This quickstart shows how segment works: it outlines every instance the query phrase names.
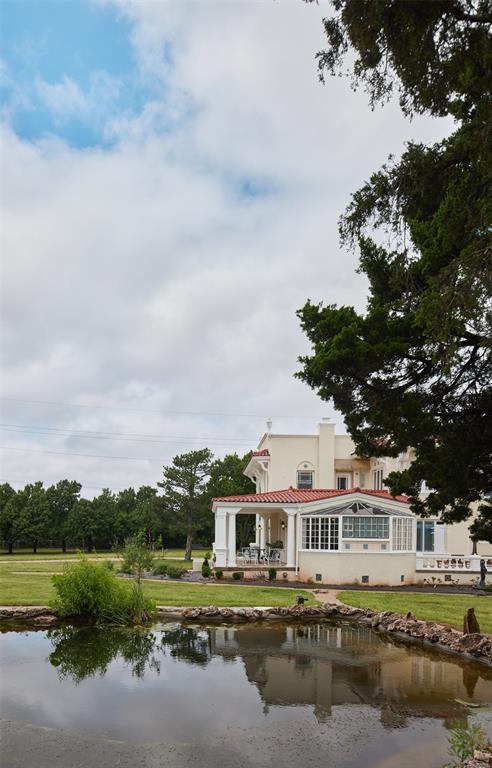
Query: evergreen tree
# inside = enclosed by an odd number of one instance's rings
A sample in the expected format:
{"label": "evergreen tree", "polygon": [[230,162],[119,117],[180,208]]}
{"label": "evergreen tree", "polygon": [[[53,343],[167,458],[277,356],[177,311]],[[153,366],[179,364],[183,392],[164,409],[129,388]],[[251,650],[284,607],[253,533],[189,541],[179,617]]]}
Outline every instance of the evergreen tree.
{"label": "evergreen tree", "polygon": [[157,484],[163,489],[166,514],[169,518],[171,528],[186,535],[185,560],[191,560],[193,540],[194,536],[212,515],[207,500],[206,487],[210,472],[213,455],[209,449],[206,448],[175,456],[171,466],[163,468],[163,481]]}
{"label": "evergreen tree", "polygon": [[[360,270],[370,282],[367,309],[363,314],[348,306],[306,304],[299,312],[302,326],[312,344],[312,354],[302,358],[299,376],[343,413],[360,456],[395,455],[412,445],[417,457],[408,471],[391,474],[387,481],[392,492],[410,494],[413,510],[422,515],[440,515],[444,523],[468,519],[472,502],[480,501],[482,531],[490,531],[492,508],[486,494],[492,487],[492,196],[491,130],[492,126],[492,49],[490,37],[491,8],[485,0],[395,0],[389,3],[364,0],[332,0],[336,15],[324,22],[329,47],[318,54],[321,76],[343,72],[346,60],[355,85],[364,84],[373,105],[397,90],[405,114],[423,112],[454,116],[457,128],[449,138],[432,146],[409,144],[400,161],[391,160],[355,194],[340,224],[342,244],[359,250]],[[424,501],[418,499],[422,480],[433,490]]]}

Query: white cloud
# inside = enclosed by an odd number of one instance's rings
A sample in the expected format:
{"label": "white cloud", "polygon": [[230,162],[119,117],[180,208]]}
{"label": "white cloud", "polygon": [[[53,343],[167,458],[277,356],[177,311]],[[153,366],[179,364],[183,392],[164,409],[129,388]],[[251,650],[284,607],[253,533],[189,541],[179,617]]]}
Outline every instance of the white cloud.
{"label": "white cloud", "polygon": [[[352,192],[392,153],[402,152],[404,139],[436,140],[448,127],[445,123],[421,118],[408,123],[394,104],[371,113],[364,94],[354,94],[345,80],[331,79],[324,88],[317,82],[314,55],[323,43],[319,8],[298,3],[136,3],[118,4],[131,21],[139,74],[161,89],[136,117],[106,110],[106,131],[115,141],[111,149],[74,149],[54,140],[28,144],[6,129],[3,154],[4,214],[3,248],[5,255],[3,299],[5,366],[4,393],[10,397],[171,411],[274,415],[274,429],[314,429],[317,416],[332,412],[304,385],[293,378],[297,356],[307,349],[294,312],[309,298],[364,306],[365,280],[355,273],[356,257],[338,249],[337,220]],[[4,422],[58,426],[72,429],[237,439],[238,451],[261,434],[265,420],[86,409],[9,403],[5,408]],[[2,476],[52,480],[68,475],[94,485],[120,486],[158,480],[159,464],[6,452]],[[145,444],[7,434],[2,444],[85,453],[169,458],[192,443]],[[91,108],[96,101],[113,104],[118,85],[101,77],[85,95],[67,77],[41,91],[59,115]]]}
{"label": "white cloud", "polygon": [[83,113],[87,112],[89,105],[87,98],[77,83],[65,75],[60,83],[49,83],[40,79],[37,84],[37,90],[40,97],[48,108],[56,113],[64,115],[70,115]]}
{"label": "white cloud", "polygon": [[39,79],[36,84],[37,94],[46,107],[59,118],[84,117],[89,116],[93,119],[101,113],[106,114],[118,97],[121,85],[118,80],[104,72],[95,72],[91,74],[89,90],[85,91],[71,78],[65,74],[60,82],[52,83]]}

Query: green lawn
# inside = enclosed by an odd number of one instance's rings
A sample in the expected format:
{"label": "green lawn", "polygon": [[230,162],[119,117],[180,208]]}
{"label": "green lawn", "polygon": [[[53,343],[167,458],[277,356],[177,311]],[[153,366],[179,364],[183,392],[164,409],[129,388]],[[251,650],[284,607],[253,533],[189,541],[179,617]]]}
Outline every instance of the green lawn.
{"label": "green lawn", "polygon": [[[61,550],[55,549],[42,549],[40,548],[35,556],[30,549],[22,549],[16,550],[10,555],[6,552],[0,552],[0,564],[4,562],[11,562],[15,560],[51,560],[49,559],[71,560],[76,559],[80,551],[78,550],[70,550],[64,554]],[[163,554],[161,550],[155,550],[155,558],[160,559],[184,560],[184,549],[166,549]],[[111,550],[86,554],[89,559],[107,559],[118,558],[119,554]],[[192,554],[193,557],[204,557],[205,553],[212,550],[200,549],[193,549]]]}
{"label": "green lawn", "polygon": [[[0,552],[0,563],[7,562],[11,562],[17,560],[34,560],[65,559],[69,560],[76,559],[80,551],[76,550],[70,550],[64,553],[60,550],[50,549],[40,549],[37,554],[33,554],[31,550],[23,549],[19,549],[10,554],[6,552]],[[92,559],[105,559],[118,557],[118,554],[112,551],[87,553],[86,556]]]}
{"label": "green lawn", "polygon": [[[0,561],[0,580],[4,575],[12,574],[16,576],[21,573],[46,573],[50,574],[63,572],[65,563],[72,563],[77,562],[77,557],[72,560],[59,561],[57,560],[35,560],[26,562],[21,560],[6,562]],[[178,565],[182,567],[191,568],[192,562],[188,561],[165,558],[155,559],[160,563],[165,563],[169,565]],[[114,567],[116,573],[119,569],[121,560],[114,560]],[[104,559],[109,561],[109,558]],[[100,558],[98,562],[102,561]]]}
{"label": "green lawn", "polygon": [[313,596],[304,591],[284,588],[249,586],[243,586],[223,584],[218,585],[210,584],[171,583],[167,582],[158,583],[146,581],[144,591],[156,600],[159,605],[194,606],[205,606],[212,605],[221,607],[284,606],[294,605],[297,594],[302,594],[311,605],[315,603]]}
{"label": "green lawn", "polygon": [[355,607],[369,608],[380,611],[388,610],[403,614],[411,611],[418,619],[429,620],[450,625],[462,630],[463,624],[463,618],[467,608],[474,607],[482,632],[492,633],[492,596],[445,595],[436,593],[406,593],[363,591],[340,591],[337,595],[338,599],[345,603]]}
{"label": "green lawn", "polygon": [[[303,594],[313,604],[313,598],[308,593],[293,589],[269,587],[240,586],[232,584],[196,584],[145,580],[144,591],[155,599],[158,604],[191,606],[200,605],[233,606],[252,606],[293,605],[297,594]],[[28,563],[14,562],[0,564],[0,605],[45,605],[54,597],[54,590],[51,580],[52,574],[63,570],[63,564],[37,561]]]}

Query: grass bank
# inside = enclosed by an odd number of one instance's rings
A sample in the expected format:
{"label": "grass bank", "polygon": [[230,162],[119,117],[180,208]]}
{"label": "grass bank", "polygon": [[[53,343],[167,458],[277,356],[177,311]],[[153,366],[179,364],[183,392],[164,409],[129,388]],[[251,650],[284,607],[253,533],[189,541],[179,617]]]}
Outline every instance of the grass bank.
{"label": "grass bank", "polygon": [[448,595],[427,593],[423,594],[384,592],[342,591],[337,594],[338,599],[342,602],[355,607],[368,608],[380,611],[388,610],[403,614],[411,611],[417,618],[450,625],[462,630],[463,626],[463,619],[466,609],[473,606],[482,631],[492,635],[492,596]]}
{"label": "grass bank", "polygon": [[[143,580],[144,593],[163,605],[198,606],[216,605],[220,607],[231,606],[243,607],[262,606],[278,606],[293,605],[297,594],[302,594],[313,604],[312,596],[300,590],[270,587],[241,586],[235,585],[200,583],[196,584],[173,582]],[[0,605],[45,605],[56,595],[51,579],[52,575],[63,571],[63,563],[35,561],[27,563],[20,562],[0,563]]]}

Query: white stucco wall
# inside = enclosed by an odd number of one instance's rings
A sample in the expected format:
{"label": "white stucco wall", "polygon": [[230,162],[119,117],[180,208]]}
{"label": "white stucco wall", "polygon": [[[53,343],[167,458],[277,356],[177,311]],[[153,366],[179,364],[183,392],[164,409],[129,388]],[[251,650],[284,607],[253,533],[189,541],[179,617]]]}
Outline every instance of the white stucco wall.
{"label": "white stucco wall", "polygon": [[[331,584],[352,584],[356,581],[362,584],[362,575],[369,575],[369,585],[395,586],[404,583],[411,583],[416,580],[415,569],[416,560],[414,553],[377,553],[363,552],[359,554],[347,552],[332,553],[299,552],[299,574],[301,581],[310,578],[314,579],[316,574],[321,574],[323,583]],[[400,581],[403,574],[404,582]]]}
{"label": "white stucco wall", "polygon": [[296,436],[295,438],[287,436],[272,436],[267,447],[270,452],[269,471],[269,490],[276,490],[297,486],[297,469],[303,469],[304,462],[309,465],[308,469],[314,471],[314,486],[318,487],[319,468],[318,463],[318,436]]}
{"label": "white stucco wall", "polygon": [[[335,425],[330,422],[320,422],[317,434],[309,435],[266,435],[261,442],[259,448],[268,450],[270,454],[268,465],[268,490],[277,490],[297,486],[297,471],[304,469],[314,471],[314,488],[332,488],[336,486],[335,479],[335,459],[345,459],[350,461],[353,457],[354,444],[350,437],[343,435],[335,435]],[[258,490],[266,490],[262,487]]]}

